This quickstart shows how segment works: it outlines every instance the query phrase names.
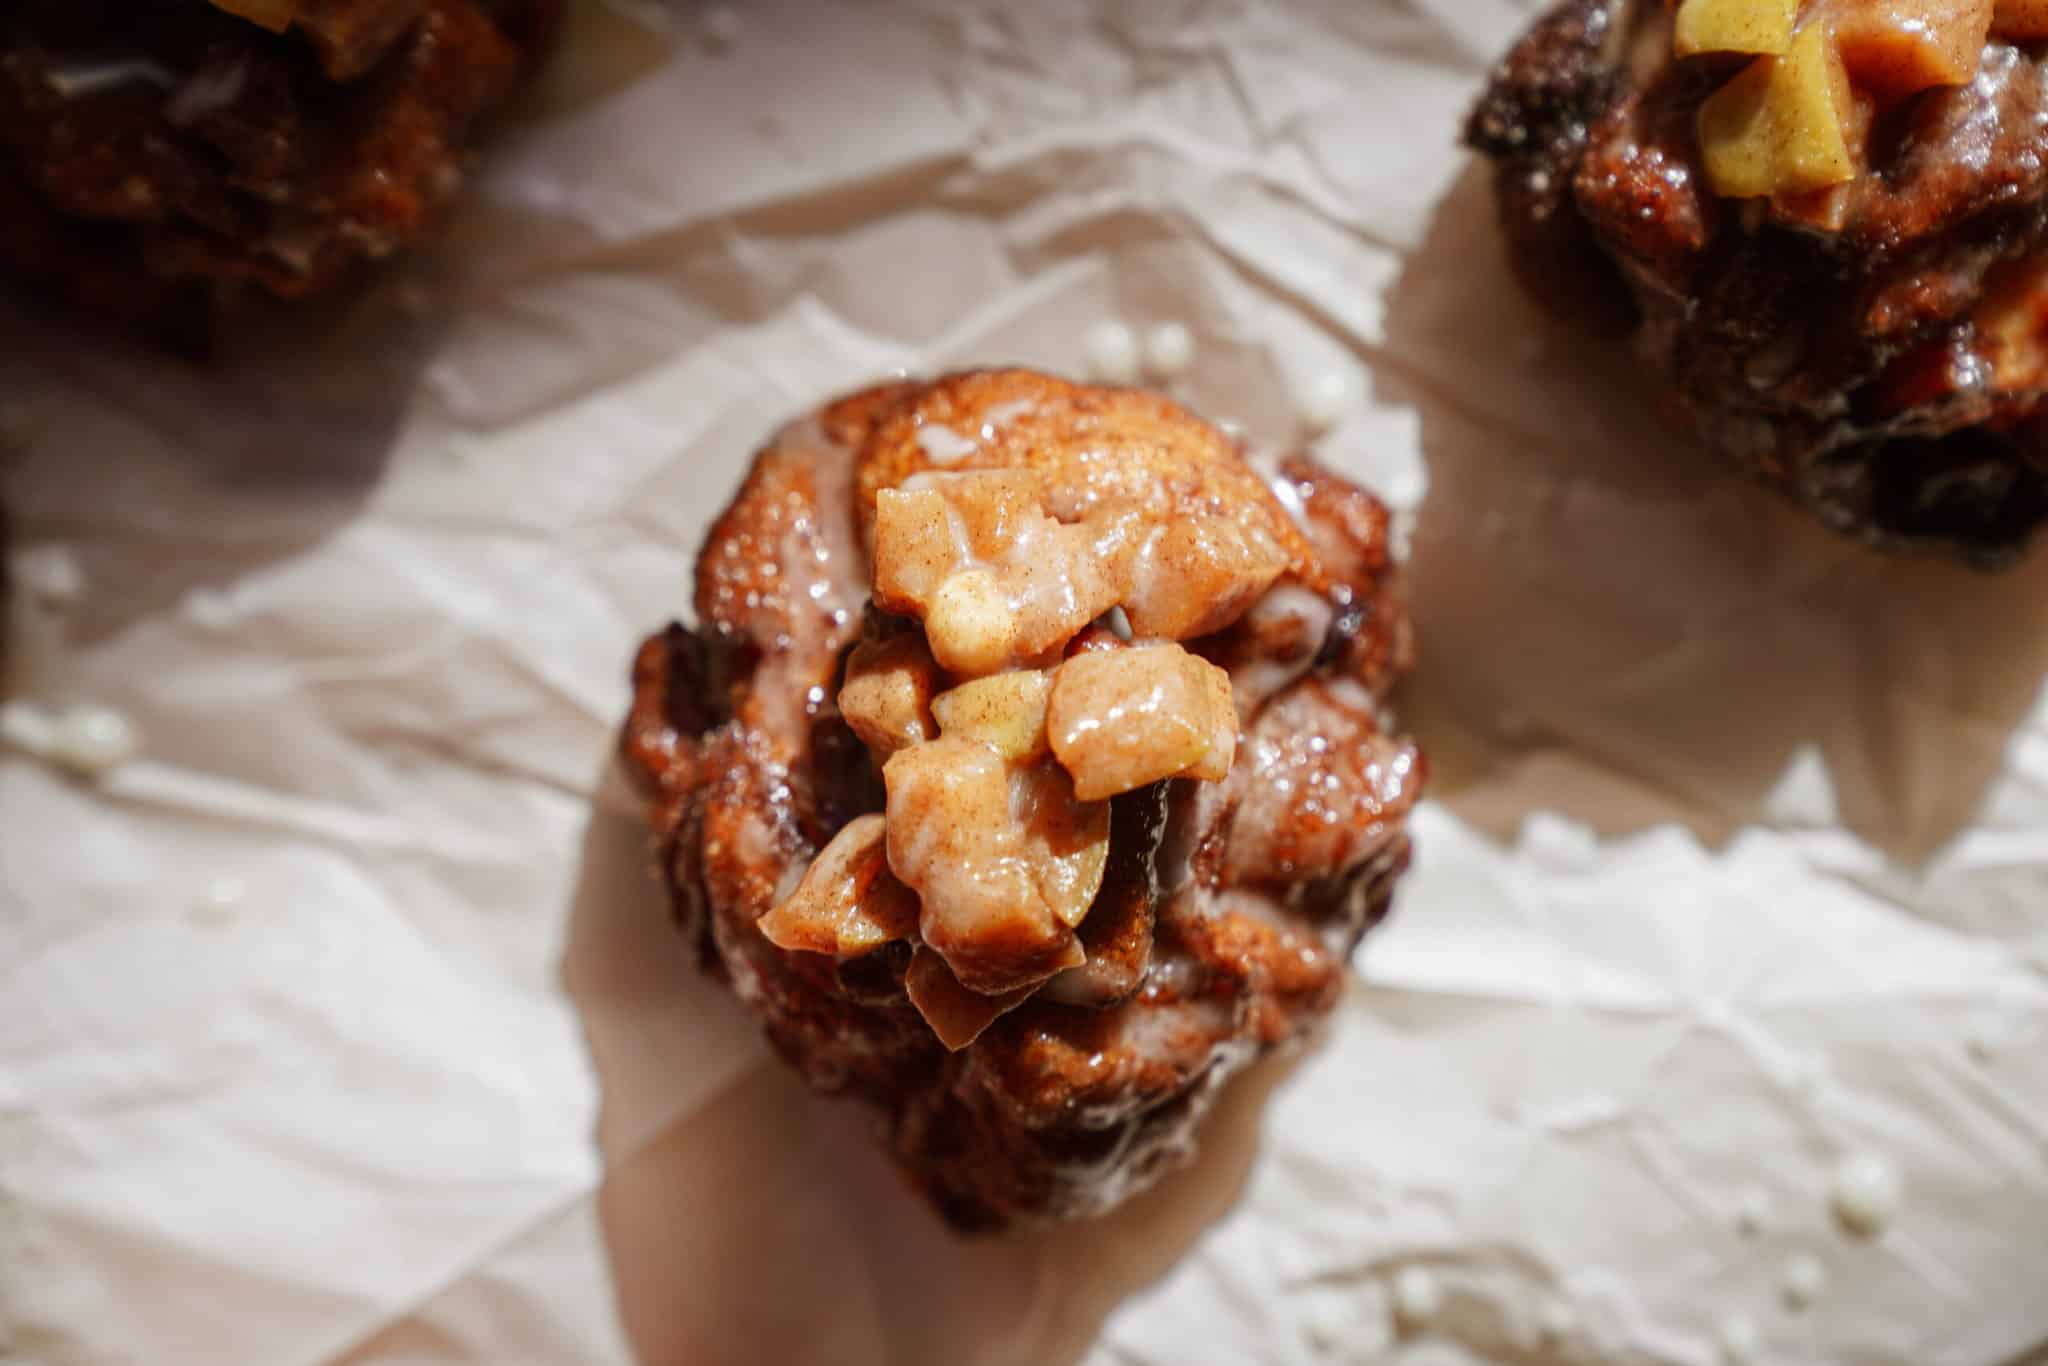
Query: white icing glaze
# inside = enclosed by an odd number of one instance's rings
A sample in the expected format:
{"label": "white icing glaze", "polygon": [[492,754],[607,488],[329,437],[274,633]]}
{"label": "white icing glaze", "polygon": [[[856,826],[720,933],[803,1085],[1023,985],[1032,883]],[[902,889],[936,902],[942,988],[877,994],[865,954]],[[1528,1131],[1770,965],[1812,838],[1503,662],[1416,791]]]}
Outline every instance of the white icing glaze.
{"label": "white icing glaze", "polygon": [[1140,376],[1140,361],[1138,340],[1130,327],[1119,320],[1110,319],[1096,323],[1087,333],[1084,345],[1087,368],[1091,377],[1101,381],[1117,384],[1133,384]]}
{"label": "white icing glaze", "polygon": [[1861,1152],[1846,1158],[1836,1168],[1831,1181],[1831,1204],[1837,1220],[1850,1233],[1864,1237],[1879,1236],[1897,1216],[1903,1200],[1903,1180],[1895,1164],[1878,1152]]}
{"label": "white icing glaze", "polygon": [[1442,1290],[1434,1272],[1423,1266],[1406,1266],[1397,1273],[1391,1287],[1393,1309],[1398,1322],[1411,1328],[1427,1324],[1437,1316],[1442,1306]]}
{"label": "white icing glaze", "polygon": [[1185,952],[1159,948],[1153,954],[1146,973],[1146,983],[1165,994],[1177,997],[1192,997],[1202,984],[1205,969]]}
{"label": "white icing glaze", "polygon": [[[815,514],[790,519],[773,557],[792,588],[791,600],[811,603],[818,614],[801,625],[842,641],[853,629],[865,595],[867,569],[852,513],[852,462],[815,419],[793,423],[777,435],[773,444],[777,458],[808,462],[815,480]],[[823,696],[813,694],[814,681],[806,674],[802,651],[777,651],[763,658],[756,697],[763,702],[763,718],[777,733],[791,738],[803,734]]]}
{"label": "white icing glaze", "polygon": [[1269,453],[1262,452],[1248,460],[1259,473],[1291,519],[1300,527],[1307,529],[1307,511],[1296,481],[1275,469],[1277,462]]}
{"label": "white icing glaze", "polygon": [[[1179,1003],[1143,1010],[1117,1012],[1116,1021],[1119,1041],[1133,1052],[1152,1057],[1191,1060],[1206,1056],[1213,1041],[1231,1029],[1232,1005],[1216,996],[1202,996]],[[1242,1040],[1226,1047],[1243,1052],[1255,1046]],[[1219,1055],[1218,1067],[1226,1066]]]}
{"label": "white icing glaze", "polygon": [[45,73],[46,83],[63,99],[73,99],[89,96],[132,83],[147,83],[169,90],[178,84],[177,76],[161,64],[149,59],[132,58],[120,60],[85,60],[51,65]]}
{"label": "white icing glaze", "polygon": [[1146,368],[1156,375],[1169,378],[1181,375],[1192,365],[1195,352],[1195,343],[1191,331],[1182,323],[1171,321],[1154,325],[1145,333],[1144,348]]}
{"label": "white icing glaze", "polygon": [[174,124],[185,125],[232,105],[241,95],[247,76],[247,60],[239,58],[224,67],[211,65],[204,67],[184,83],[164,106],[165,116]]}
{"label": "white icing glaze", "polygon": [[1335,610],[1329,600],[1297,585],[1283,582],[1265,592],[1244,616],[1245,624],[1262,639],[1292,642],[1288,648],[1258,651],[1232,668],[1232,682],[1247,713],[1304,675],[1311,667],[1334,622]]}
{"label": "white icing glaze", "polygon": [[1809,1308],[1818,1298],[1826,1286],[1827,1270],[1818,1258],[1808,1253],[1794,1255],[1787,1263],[1782,1274],[1782,1292],[1785,1303],[1795,1310]]}
{"label": "white icing glaze", "polygon": [[977,450],[977,443],[944,424],[928,423],[918,427],[916,437],[921,450],[934,463],[940,465],[953,465]]}
{"label": "white icing glaze", "polygon": [[985,440],[991,439],[997,432],[1019,417],[1036,412],[1038,404],[1032,398],[1014,400],[993,406],[985,411],[980,436]]}
{"label": "white icing glaze", "polygon": [[1281,583],[1264,594],[1247,613],[1247,618],[1255,624],[1285,620],[1301,622],[1306,632],[1319,642],[1332,625],[1334,611],[1328,599],[1297,584]]}

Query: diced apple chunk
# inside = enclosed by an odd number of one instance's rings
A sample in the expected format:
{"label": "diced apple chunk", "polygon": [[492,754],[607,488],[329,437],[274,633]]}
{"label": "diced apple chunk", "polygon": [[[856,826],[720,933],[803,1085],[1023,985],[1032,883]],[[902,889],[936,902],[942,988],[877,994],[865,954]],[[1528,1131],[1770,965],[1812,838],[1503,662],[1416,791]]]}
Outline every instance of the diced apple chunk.
{"label": "diced apple chunk", "polygon": [[1995,0],[1991,28],[1992,32],[2003,38],[2024,41],[2048,37],[2048,0]]}
{"label": "diced apple chunk", "polygon": [[941,674],[921,634],[908,632],[884,639],[863,641],[851,652],[839,698],[840,712],[851,728],[882,761],[900,748],[936,737],[938,730],[930,705],[940,686]]}
{"label": "diced apple chunk", "polygon": [[960,571],[941,581],[925,609],[925,626],[932,651],[951,671],[972,675],[990,672],[1012,662],[1019,649],[1020,615],[1000,579],[989,568],[975,567]]}
{"label": "diced apple chunk", "polygon": [[1782,55],[1790,46],[1800,0],[1681,0],[1675,20],[1674,47],[1679,56],[1719,53]]}
{"label": "diced apple chunk", "polygon": [[985,995],[969,990],[960,983],[941,955],[922,945],[915,952],[903,983],[907,996],[948,1050],[957,1051],[968,1046],[994,1021],[1029,998],[1035,989],[1029,985],[996,995]]}
{"label": "diced apple chunk", "polygon": [[1237,714],[1227,673],[1176,644],[1161,642],[1126,649],[1079,654],[1063,663],[1055,674],[1046,720],[1053,754],[1074,779],[1076,792],[1085,802],[1104,799],[1169,777],[1184,776],[1214,781],[1227,776],[1236,750]]}
{"label": "diced apple chunk", "polygon": [[1810,24],[1796,35],[1784,57],[1759,57],[1703,103],[1698,118],[1698,132],[1708,175],[1717,194],[1745,198],[1817,190],[1854,179],[1856,168],[1846,131],[1853,104],[1846,73],[1824,25]]}
{"label": "diced apple chunk", "polygon": [[934,657],[950,672],[974,677],[1029,663],[1056,649],[1117,602],[1125,588],[1137,543],[1132,516],[1116,508],[1101,507],[1079,524],[1061,524],[1044,510],[1044,481],[1030,471],[967,471],[920,475],[916,484],[878,494],[874,532],[874,599],[884,610],[914,616],[923,622]]}
{"label": "diced apple chunk", "polygon": [[1886,104],[1931,87],[1967,84],[1977,70],[1993,17],[1994,0],[1846,0],[1830,10],[1835,45],[1849,79]]}
{"label": "diced apple chunk", "polygon": [[1072,929],[1084,919],[1105,876],[1110,814],[1107,804],[1077,800],[1072,780],[1050,759],[1031,764],[1015,763],[980,741],[945,736],[898,752],[886,764],[888,860],[893,871],[921,898],[920,933],[969,990],[992,995],[1035,983],[1086,960]]}
{"label": "diced apple chunk", "polygon": [[878,493],[873,533],[874,596],[879,607],[904,614],[923,602],[966,558],[944,497],[936,489],[925,487],[912,490],[886,489]]}
{"label": "diced apple chunk", "polygon": [[936,698],[931,709],[944,735],[976,740],[989,745],[1009,760],[1023,762],[1043,757],[1048,748],[1046,729],[1047,703],[1052,684],[1050,672],[1026,670],[1001,673],[970,681]]}
{"label": "diced apple chunk", "polygon": [[920,477],[904,487],[882,490],[877,496],[874,536],[875,597],[887,610],[904,612],[928,600],[944,582],[969,565],[1001,557],[1029,534],[1052,521],[1043,513],[1044,482],[1031,471],[979,470]]}
{"label": "diced apple chunk", "polygon": [[910,936],[917,928],[919,909],[916,896],[893,875],[886,861],[885,817],[877,814],[858,817],[843,828],[815,858],[792,895],[756,922],[763,936],[780,948],[852,958]]}
{"label": "diced apple chunk", "polygon": [[1230,517],[1197,515],[1174,519],[1153,530],[1138,549],[1124,606],[1132,631],[1141,638],[1180,640],[1210,634],[1235,621],[1278,577],[1287,565],[1287,555],[1270,536],[1250,531]]}

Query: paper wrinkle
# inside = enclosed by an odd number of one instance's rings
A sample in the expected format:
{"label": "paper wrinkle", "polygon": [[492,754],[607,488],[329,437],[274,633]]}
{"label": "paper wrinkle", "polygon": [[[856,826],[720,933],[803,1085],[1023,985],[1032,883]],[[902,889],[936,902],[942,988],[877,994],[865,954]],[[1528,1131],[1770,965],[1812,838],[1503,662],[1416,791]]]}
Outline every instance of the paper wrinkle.
{"label": "paper wrinkle", "polygon": [[[16,693],[121,706],[144,733],[145,755],[96,788],[0,757],[0,1304],[12,1351],[32,1362],[932,1362],[1712,1362],[1729,1316],[1755,1320],[1764,1358],[1991,1366],[2048,1340],[2036,1256],[2048,1202],[2048,722],[2040,558],[2001,579],[1874,559],[1687,453],[1636,370],[1539,319],[1506,277],[1484,184],[1450,148],[1481,74],[1534,3],[1042,4],[756,0],[732,46],[638,44],[629,85],[556,90],[496,148],[444,251],[397,264],[356,301],[258,325],[212,374],[0,314],[9,453],[0,468],[17,547],[76,560],[89,589],[17,634]],[[1360,378],[1361,400],[1320,449],[1410,508],[1422,665],[1401,704],[1434,764],[1415,868],[1320,1047],[1250,1074],[1213,1117],[1198,1166],[1099,1226],[958,1243],[897,1184],[860,1114],[807,1095],[672,928],[637,807],[608,759],[636,639],[685,606],[696,544],[765,433],[818,399],[890,371],[1009,361],[1077,371],[1090,322],[1185,322],[1199,342],[1179,395],[1271,442],[1299,434],[1291,393],[1332,366]],[[1878,1243],[1843,1241],[1825,1209],[1832,1165],[1865,1148],[1901,1164],[1907,1209]],[[1426,1332],[1395,1333],[1385,1287],[1415,1263],[1438,1276],[1446,1308]],[[1778,1309],[1777,1271],[1794,1248],[1828,1264],[1828,1291],[1796,1322]],[[186,914],[223,874],[250,890],[218,926]],[[1559,1299],[1577,1322],[1561,1346],[1538,1347],[1540,1307]],[[1771,1202],[1764,1234],[1735,1231],[1752,1189]]]}

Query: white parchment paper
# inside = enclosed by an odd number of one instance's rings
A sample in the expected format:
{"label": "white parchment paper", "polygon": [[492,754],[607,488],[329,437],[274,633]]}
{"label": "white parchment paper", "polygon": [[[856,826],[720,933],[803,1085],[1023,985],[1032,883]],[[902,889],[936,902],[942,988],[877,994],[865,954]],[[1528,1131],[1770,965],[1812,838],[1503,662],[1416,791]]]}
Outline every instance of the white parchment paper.
{"label": "white parchment paper", "polygon": [[[1481,72],[1527,15],[1500,0],[751,1],[724,44],[687,8],[660,26],[585,7],[562,65],[497,151],[446,247],[393,269],[359,302],[256,327],[206,371],[0,314],[0,413],[16,578],[11,695],[120,706],[141,728],[142,757],[93,786],[16,755],[0,765],[0,1357],[27,1363],[970,1363],[1713,1363],[1751,1344],[1756,1361],[1999,1366],[2048,1340],[2048,711],[2048,559],[1999,578],[1876,559],[1828,536],[1695,453],[1627,365],[1548,326],[1506,280],[1484,190],[1451,144]],[[1209,1127],[1202,1163],[1100,1225],[962,1243],[900,1190],[856,1112],[805,1093],[673,936],[610,751],[633,644],[681,608],[701,531],[774,423],[891,369],[1018,361],[1075,371],[1088,327],[1107,317],[1188,323],[1200,349],[1178,395],[1271,441],[1294,436],[1290,393],[1337,367],[1368,397],[1317,447],[1409,509],[1423,662],[1403,705],[1435,764],[1415,868],[1324,1045],[1239,1083]],[[1906,1199],[1883,1237],[1849,1239],[1828,1214],[1829,1173],[1864,1151],[1898,1165]],[[1420,1265],[1443,1294],[1433,1322],[1396,1327],[1389,1286]],[[1786,1266],[1806,1253],[1827,1275],[1811,1308],[1786,1305]],[[53,565],[83,573],[76,602],[37,600]]]}

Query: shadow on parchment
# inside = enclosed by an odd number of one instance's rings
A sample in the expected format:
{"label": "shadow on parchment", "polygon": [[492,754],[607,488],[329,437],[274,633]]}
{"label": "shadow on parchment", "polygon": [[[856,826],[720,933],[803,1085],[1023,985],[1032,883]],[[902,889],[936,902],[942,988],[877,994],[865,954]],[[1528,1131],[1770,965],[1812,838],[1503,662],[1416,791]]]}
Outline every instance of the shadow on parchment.
{"label": "shadow on parchment", "polygon": [[603,1093],[598,1135],[608,1166],[598,1204],[621,1321],[644,1366],[1052,1366],[1080,1359],[1117,1303],[1161,1276],[1236,1199],[1256,1154],[1266,1097],[1301,1056],[1268,1059],[1228,1085],[1202,1127],[1197,1161],[1105,1219],[1068,1227],[966,1238],[949,1230],[906,1185],[883,1152],[864,1107],[818,1095],[760,1044],[752,1021],[724,986],[700,974],[648,869],[648,843],[637,805],[614,772],[593,810],[561,974],[581,1017]]}
{"label": "shadow on parchment", "polygon": [[[472,185],[430,239],[353,273],[321,297],[283,303],[248,290],[210,327],[197,317],[152,318],[143,330],[98,322],[51,303],[0,291],[0,492],[16,543],[91,541],[105,529],[140,552],[119,562],[91,566],[93,591],[67,611],[66,632],[74,645],[104,638],[200,589],[229,587],[258,569],[300,555],[347,526],[381,480],[424,375],[463,318],[536,269],[572,230],[570,221],[494,202]],[[670,41],[598,0],[570,0],[557,50],[539,76],[502,110],[472,176],[484,179],[528,126],[575,111],[641,79],[665,57]]]}
{"label": "shadow on parchment", "polygon": [[10,440],[0,477],[19,542],[117,543],[123,551],[89,565],[92,588],[66,615],[73,643],[102,639],[170,607],[195,590],[230,586],[263,566],[301,555],[347,525],[382,477],[401,423],[446,327],[448,292],[423,283],[437,277],[438,254],[430,250],[371,274],[337,296],[288,306],[255,300],[233,312],[209,356],[181,356],[50,310],[0,300],[0,397],[10,401]]}
{"label": "shadow on parchment", "polygon": [[1761,816],[1794,758],[1818,755],[1831,777],[1841,822],[1903,862],[1922,860],[1972,816],[2013,729],[2036,697],[2048,651],[2048,553],[1995,577],[1936,561],[1886,558],[1829,533],[1789,503],[1721,468],[1623,349],[1584,339],[1547,317],[1523,296],[1509,274],[1485,175],[1474,167],[1449,192],[1391,299],[1380,392],[1418,410],[1432,485],[1416,530],[1411,580],[1422,655],[1403,712],[1432,755],[1432,794],[1480,826],[1505,837],[1529,810],[1557,809],[1611,835],[1677,819],[1714,844]]}
{"label": "shadow on parchment", "polygon": [[[70,614],[73,640],[102,638],[202,587],[231,584],[252,570],[310,548],[347,523],[380,479],[420,379],[461,309],[531,264],[537,237],[560,234],[560,225],[484,201],[472,187],[433,236],[389,261],[365,265],[320,297],[280,303],[250,288],[211,325],[195,302],[191,317],[169,305],[144,308],[129,323],[96,320],[42,295],[37,281],[0,281],[0,493],[17,540],[70,539],[101,526],[110,507],[124,537],[150,543],[143,563],[104,582]],[[513,96],[484,147],[494,161],[523,127],[574,111],[643,78],[668,53],[669,41],[600,0],[568,0],[565,30],[537,80]]]}

